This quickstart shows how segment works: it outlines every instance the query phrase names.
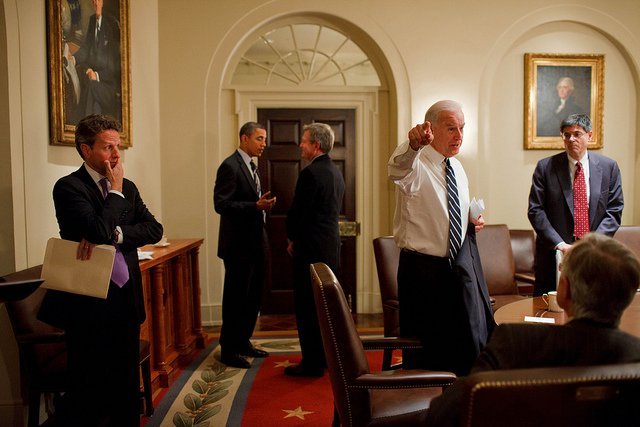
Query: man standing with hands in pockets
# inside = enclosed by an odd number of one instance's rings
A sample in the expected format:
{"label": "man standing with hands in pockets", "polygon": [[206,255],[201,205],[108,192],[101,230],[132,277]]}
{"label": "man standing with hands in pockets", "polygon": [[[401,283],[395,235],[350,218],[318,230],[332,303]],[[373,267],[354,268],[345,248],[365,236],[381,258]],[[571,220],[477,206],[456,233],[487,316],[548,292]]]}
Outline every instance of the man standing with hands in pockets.
{"label": "man standing with hands in pockets", "polygon": [[471,218],[469,212],[469,191],[467,177],[461,164],[454,156],[458,154],[462,144],[465,122],[460,103],[446,100],[437,102],[429,108],[425,116],[425,122],[414,127],[408,134],[409,140],[399,145],[388,162],[388,175],[396,187],[396,208],[394,220],[394,235],[396,243],[401,249],[398,271],[398,287],[400,310],[400,329],[402,335],[419,337],[428,351],[403,351],[404,367],[452,371],[459,375],[465,375],[487,340],[494,325],[488,293],[477,248],[475,234],[485,224],[482,216]]}

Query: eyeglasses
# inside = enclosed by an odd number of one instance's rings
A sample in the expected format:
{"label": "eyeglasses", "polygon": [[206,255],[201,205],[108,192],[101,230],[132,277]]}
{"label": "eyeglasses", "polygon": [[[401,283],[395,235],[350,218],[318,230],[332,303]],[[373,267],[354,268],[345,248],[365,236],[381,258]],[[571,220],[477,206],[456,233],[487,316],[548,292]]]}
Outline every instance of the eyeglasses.
{"label": "eyeglasses", "polygon": [[577,131],[576,131],[572,133],[568,132],[562,133],[562,138],[565,140],[570,140],[572,136],[573,137],[576,139],[578,139],[587,134],[588,133]]}

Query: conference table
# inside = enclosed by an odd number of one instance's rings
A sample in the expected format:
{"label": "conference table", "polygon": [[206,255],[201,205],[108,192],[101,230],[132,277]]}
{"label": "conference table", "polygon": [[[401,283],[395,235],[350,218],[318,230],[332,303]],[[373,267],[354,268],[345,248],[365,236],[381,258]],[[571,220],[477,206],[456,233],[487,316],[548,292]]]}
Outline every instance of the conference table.
{"label": "conference table", "polygon": [[[511,303],[499,308],[494,314],[494,318],[497,324],[506,323],[525,323],[525,316],[541,318],[553,318],[555,324],[563,324],[567,322],[568,318],[565,312],[552,312],[547,310],[547,306],[542,297],[533,297]],[[640,292],[638,292],[629,307],[624,311],[620,325],[620,329],[640,338]]]}

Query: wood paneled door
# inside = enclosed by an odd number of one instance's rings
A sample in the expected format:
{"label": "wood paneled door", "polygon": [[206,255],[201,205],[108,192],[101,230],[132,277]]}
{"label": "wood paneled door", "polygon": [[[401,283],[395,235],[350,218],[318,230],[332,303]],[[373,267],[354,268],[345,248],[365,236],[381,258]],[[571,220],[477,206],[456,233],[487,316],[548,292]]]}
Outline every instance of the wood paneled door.
{"label": "wood paneled door", "polygon": [[[258,122],[267,127],[267,147],[259,161],[259,169],[263,187],[277,197],[277,203],[269,216],[267,227],[270,244],[270,252],[267,265],[265,289],[261,312],[265,314],[294,313],[292,260],[286,251],[286,229],[285,220],[293,199],[298,173],[309,163],[300,159],[300,150],[298,146],[302,135],[302,129],[305,124],[320,122],[330,124],[335,134],[335,142],[330,156],[345,178],[345,191],[340,218],[341,221],[355,221],[355,109],[258,109]],[[355,312],[356,266],[355,236],[341,238],[341,269],[336,273]]]}

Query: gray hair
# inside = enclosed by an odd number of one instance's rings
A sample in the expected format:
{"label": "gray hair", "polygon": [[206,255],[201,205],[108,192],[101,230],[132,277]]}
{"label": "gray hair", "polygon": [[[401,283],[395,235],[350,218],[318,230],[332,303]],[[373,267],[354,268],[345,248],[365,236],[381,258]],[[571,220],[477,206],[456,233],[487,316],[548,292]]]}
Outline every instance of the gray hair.
{"label": "gray hair", "polygon": [[328,125],[324,123],[316,122],[314,123],[308,124],[303,127],[303,131],[309,131],[309,137],[311,142],[319,142],[320,146],[320,150],[325,154],[330,152],[333,147],[335,137],[332,128]]}
{"label": "gray hair", "polygon": [[568,117],[562,121],[560,128],[561,133],[563,132],[565,127],[578,126],[582,128],[586,132],[590,132],[592,129],[592,124],[591,120],[588,115],[584,114],[573,114]]}
{"label": "gray hair", "polygon": [[575,88],[573,79],[569,77],[562,77],[558,80],[557,85],[558,86],[559,86],[563,83],[566,83],[570,88],[572,90]]}
{"label": "gray hair", "polygon": [[590,233],[574,245],[562,261],[562,273],[569,280],[573,314],[573,318],[586,318],[615,326],[619,324],[623,312],[633,299],[640,284],[640,262],[634,253],[623,244],[605,235]]}
{"label": "gray hair", "polygon": [[461,104],[455,101],[449,100],[442,100],[433,104],[427,111],[425,115],[425,121],[428,121],[433,124],[438,122],[438,118],[440,113],[444,111],[451,112],[462,112],[462,108]]}

